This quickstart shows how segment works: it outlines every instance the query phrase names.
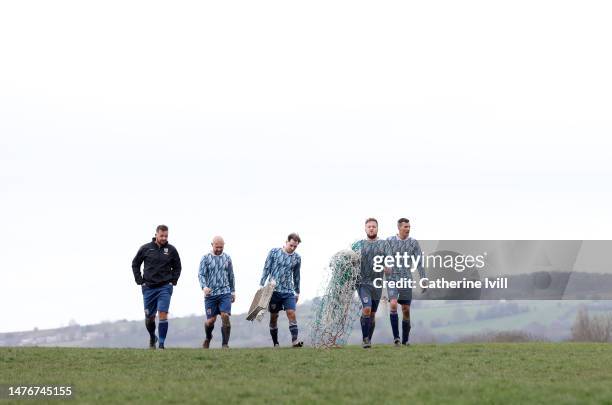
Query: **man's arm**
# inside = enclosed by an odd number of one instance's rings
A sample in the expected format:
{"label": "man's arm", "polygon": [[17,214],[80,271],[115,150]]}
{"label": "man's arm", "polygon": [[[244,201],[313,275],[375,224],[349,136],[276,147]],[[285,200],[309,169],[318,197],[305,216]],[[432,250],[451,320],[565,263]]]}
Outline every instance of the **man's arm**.
{"label": "man's arm", "polygon": [[132,269],[136,284],[141,285],[142,285],[144,281],[141,273],[140,268],[144,260],[144,252],[145,250],[143,245],[138,251],[132,262]]}
{"label": "man's arm", "polygon": [[229,258],[228,263],[228,279],[230,286],[231,293],[234,294],[235,292],[235,282],[233,269],[233,265],[231,259],[232,258]]}
{"label": "man's arm", "polygon": [[[422,251],[418,242],[418,241],[414,240],[415,244],[414,251],[414,257],[418,259],[417,269],[419,274],[420,279],[426,278],[426,276],[423,265],[424,257],[423,259]],[[421,294],[425,294],[427,290],[427,287],[422,287],[421,290]]]}
{"label": "man's arm", "polygon": [[423,265],[423,261],[424,259],[422,256],[422,251],[418,241],[415,240],[415,257],[419,258],[418,264],[417,267],[418,272],[421,279],[425,278],[426,276]]}
{"label": "man's arm", "polygon": [[198,274],[199,284],[200,282],[201,289],[207,288],[206,279],[207,273],[207,269],[206,262],[205,260],[206,256],[203,256],[200,262]]}
{"label": "man's arm", "polygon": [[264,266],[263,273],[260,283],[261,287],[265,285],[266,280],[270,274],[273,262],[273,250],[271,250],[268,255]]}
{"label": "man's arm", "polygon": [[300,293],[300,277],[301,261],[301,257],[300,257],[295,265],[293,269],[293,278],[294,288],[297,295],[301,294]]}
{"label": "man's arm", "polygon": [[[398,264],[394,259],[394,263],[388,276],[388,280],[399,281],[400,277],[400,273]],[[395,258],[396,254],[398,251],[394,245],[393,240],[393,236],[386,238],[387,248],[386,255],[390,255]]]}
{"label": "man's arm", "polygon": [[175,248],[174,250],[174,256],[172,266],[173,279],[171,281],[173,285],[176,285],[180,276],[182,268],[180,257],[177,250]]}
{"label": "man's arm", "polygon": [[[383,248],[384,252],[384,256],[386,257],[390,256],[394,256],[394,254],[391,243],[387,240],[383,240],[384,246]],[[391,267],[385,267],[384,269],[384,273],[391,279],[393,279],[393,272],[395,268],[395,264]]]}

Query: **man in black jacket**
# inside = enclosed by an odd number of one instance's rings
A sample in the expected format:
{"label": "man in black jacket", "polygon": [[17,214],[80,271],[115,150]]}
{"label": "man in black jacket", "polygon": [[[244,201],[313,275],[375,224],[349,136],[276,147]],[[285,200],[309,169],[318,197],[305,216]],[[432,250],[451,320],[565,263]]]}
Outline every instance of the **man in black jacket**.
{"label": "man in black jacket", "polygon": [[[155,349],[156,342],[159,340],[159,348],[163,350],[168,328],[168,321],[167,317],[173,288],[177,283],[181,272],[181,264],[179,255],[175,247],[168,243],[168,227],[164,225],[158,225],[155,236],[151,242],[144,245],[139,249],[132,262],[132,269],[136,283],[141,286],[144,300],[145,324],[150,336],[149,347]],[[155,321],[156,311],[160,317],[158,326],[159,338],[155,335]],[[143,275],[140,269],[144,261]]]}

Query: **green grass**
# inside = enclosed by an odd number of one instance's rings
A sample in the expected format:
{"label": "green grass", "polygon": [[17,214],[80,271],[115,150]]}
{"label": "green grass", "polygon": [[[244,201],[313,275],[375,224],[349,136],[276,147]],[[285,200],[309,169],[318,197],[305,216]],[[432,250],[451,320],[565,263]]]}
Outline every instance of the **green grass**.
{"label": "green grass", "polygon": [[473,344],[419,345],[403,348],[379,345],[370,350],[353,347],[332,350],[298,349],[234,349],[228,350],[170,349],[166,350],[49,348],[0,348],[0,384],[44,384],[73,385],[78,403],[119,403],[128,402],[183,403],[213,403],[225,405],[240,403],[429,403],[576,403],[612,403],[612,344],[548,343],[524,343],[520,344]]}

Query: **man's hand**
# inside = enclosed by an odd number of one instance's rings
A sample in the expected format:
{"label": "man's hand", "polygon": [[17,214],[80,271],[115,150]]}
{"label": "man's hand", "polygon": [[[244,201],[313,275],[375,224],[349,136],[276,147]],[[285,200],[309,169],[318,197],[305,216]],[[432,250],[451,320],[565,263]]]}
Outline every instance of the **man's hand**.
{"label": "man's hand", "polygon": [[204,290],[203,291],[205,296],[209,296],[212,290],[211,289],[211,288],[206,287],[202,289]]}
{"label": "man's hand", "polygon": [[231,296],[231,302],[234,303],[235,301],[235,293],[232,293]]}

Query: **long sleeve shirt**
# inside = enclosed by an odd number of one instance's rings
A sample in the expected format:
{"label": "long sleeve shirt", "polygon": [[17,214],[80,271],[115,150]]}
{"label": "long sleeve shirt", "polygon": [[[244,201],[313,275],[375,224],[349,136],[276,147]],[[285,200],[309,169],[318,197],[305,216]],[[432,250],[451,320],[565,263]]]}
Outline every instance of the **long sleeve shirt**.
{"label": "long sleeve shirt", "polygon": [[276,283],[275,291],[283,293],[300,293],[300,277],[301,259],[300,255],[295,252],[291,254],[286,253],[283,248],[273,248],[269,253],[266,259],[261,280],[260,285],[264,285],[267,279],[274,279]]}
{"label": "long sleeve shirt", "polygon": [[384,273],[374,271],[374,261],[376,256],[380,256],[384,257],[392,254],[389,243],[383,239],[374,239],[376,240],[363,239],[352,244],[352,250],[361,254],[360,269],[360,277],[357,283],[359,285],[373,285],[374,279],[382,277]]}
{"label": "long sleeve shirt", "polygon": [[201,258],[198,275],[201,288],[211,288],[211,296],[235,292],[235,285],[233,267],[231,258],[226,252],[219,255],[215,255],[212,253],[208,253]]}
{"label": "long sleeve shirt", "polygon": [[398,253],[403,256],[406,252],[409,258],[408,261],[409,267],[401,266],[403,267],[394,266],[393,273],[395,279],[398,280],[401,278],[411,278],[414,265],[413,258],[419,262],[416,265],[420,279],[425,278],[425,272],[422,264],[424,259],[422,256],[422,251],[417,240],[411,237],[404,240],[400,239],[397,235],[395,235],[388,238],[387,239],[391,247],[392,253],[394,256]]}

